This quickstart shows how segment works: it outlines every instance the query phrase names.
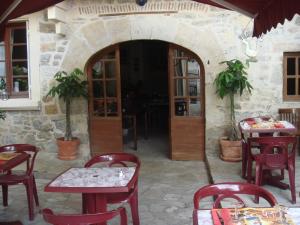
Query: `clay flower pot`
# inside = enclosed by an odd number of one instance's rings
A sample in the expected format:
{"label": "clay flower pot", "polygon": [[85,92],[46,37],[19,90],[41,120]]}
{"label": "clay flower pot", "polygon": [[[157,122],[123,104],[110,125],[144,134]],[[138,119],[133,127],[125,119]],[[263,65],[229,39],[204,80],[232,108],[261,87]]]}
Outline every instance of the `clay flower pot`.
{"label": "clay flower pot", "polygon": [[233,141],[227,139],[229,138],[225,137],[223,137],[220,139],[221,151],[220,158],[225,161],[237,162],[242,160],[242,144],[241,140]]}
{"label": "clay flower pot", "polygon": [[57,139],[58,151],[58,158],[62,160],[71,160],[76,159],[78,151],[78,147],[80,143],[80,140],[77,138],[73,138],[73,139],[69,141],[65,141],[63,137]]}

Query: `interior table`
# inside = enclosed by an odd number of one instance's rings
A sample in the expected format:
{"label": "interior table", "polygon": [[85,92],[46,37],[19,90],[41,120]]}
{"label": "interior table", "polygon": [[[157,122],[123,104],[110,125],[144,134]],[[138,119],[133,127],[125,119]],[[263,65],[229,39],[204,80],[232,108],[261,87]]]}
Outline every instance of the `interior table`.
{"label": "interior table", "polygon": [[12,157],[6,160],[0,160],[0,173],[3,173],[8,171],[12,169],[17,166],[26,161],[30,158],[30,155],[24,152],[20,153],[10,152],[1,152],[0,154],[14,154]]}
{"label": "interior table", "polygon": [[[44,187],[45,192],[82,193],[84,196],[82,204],[84,213],[92,213],[107,212],[107,204],[106,195],[113,193],[125,193],[130,191],[134,184],[134,176],[136,169],[135,167],[105,167],[101,168],[71,168],[61,174]],[[101,223],[101,225],[106,225],[106,223]]]}
{"label": "interior table", "polygon": [[[214,223],[212,217],[211,210],[209,209],[206,209],[202,210],[198,210],[196,214],[196,217],[194,217],[194,221],[193,225],[214,225]],[[288,208],[287,212],[288,216],[292,219],[295,224],[300,224],[300,208],[296,207],[298,208]],[[219,224],[221,225],[221,223]]]}

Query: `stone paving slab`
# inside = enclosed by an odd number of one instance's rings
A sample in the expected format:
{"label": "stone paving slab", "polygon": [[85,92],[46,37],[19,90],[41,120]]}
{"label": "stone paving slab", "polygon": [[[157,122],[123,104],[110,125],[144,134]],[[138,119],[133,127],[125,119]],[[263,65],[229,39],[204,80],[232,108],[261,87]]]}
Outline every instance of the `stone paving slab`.
{"label": "stone paving slab", "polygon": [[[226,162],[217,157],[208,156],[207,158],[208,164],[213,181],[213,183],[230,182],[246,182],[246,180],[241,177],[242,162]],[[296,191],[297,203],[292,205],[291,200],[291,195],[290,190],[282,190],[276,187],[265,185],[263,187],[271,192],[276,198],[279,203],[287,206],[296,207],[300,206],[299,194],[300,188],[300,157],[297,155],[296,162]],[[288,173],[289,172],[285,171],[285,179],[282,181],[289,184]],[[252,206],[257,206],[250,198],[247,202],[247,205]],[[263,205],[265,203],[260,203]]]}

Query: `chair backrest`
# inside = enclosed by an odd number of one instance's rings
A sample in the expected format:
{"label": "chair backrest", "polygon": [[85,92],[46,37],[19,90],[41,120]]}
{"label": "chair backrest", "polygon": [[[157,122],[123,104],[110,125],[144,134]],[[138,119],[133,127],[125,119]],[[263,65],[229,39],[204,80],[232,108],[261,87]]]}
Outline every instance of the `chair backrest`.
{"label": "chair backrest", "polygon": [[216,197],[215,202],[214,200],[213,208],[220,208],[221,206],[221,200],[222,200],[226,198],[232,198],[244,204],[244,201],[238,196],[237,195],[243,194],[257,196],[264,198],[271,206],[277,205],[277,201],[273,195],[269,192],[261,187],[258,186],[253,184],[245,183],[233,182],[230,182],[226,183],[219,183],[205,186],[199,189],[194,195],[194,211],[200,209],[201,201],[203,199],[210,196]]}
{"label": "chair backrest", "polygon": [[32,174],[35,161],[37,153],[38,153],[39,150],[40,149],[35,146],[28,144],[12,144],[10,145],[0,146],[0,152],[16,152],[20,153],[24,152],[31,155],[30,159],[27,162],[27,169],[26,171],[27,175],[31,175]]}
{"label": "chair backrest", "polygon": [[285,120],[293,124],[297,129],[299,132],[300,124],[300,108],[280,108],[279,110],[278,108],[279,118],[281,120]]}
{"label": "chair backrest", "polygon": [[125,208],[117,208],[119,209],[115,210],[109,212],[93,214],[55,214],[49,209],[44,209],[42,213],[43,213],[43,217],[45,221],[51,224],[58,225],[86,225],[102,223],[112,219],[118,215],[120,215],[120,225],[127,225],[127,217]]}
{"label": "chair backrest", "polygon": [[131,166],[135,166],[136,167],[135,172],[131,181],[130,182],[129,186],[135,185],[137,182],[141,163],[138,157],[132,154],[128,153],[105,153],[107,154],[96,155],[85,164],[85,167],[90,167],[96,164],[101,163],[106,165],[104,166],[110,167],[115,165],[119,165],[125,167]]}
{"label": "chair backrest", "polygon": [[271,168],[277,168],[282,167],[287,164],[289,160],[295,161],[295,149],[297,142],[297,138],[294,136],[280,136],[276,137],[253,137],[248,139],[248,147],[250,150],[252,146],[260,146],[260,152],[259,157],[260,163],[264,163],[266,165]]}

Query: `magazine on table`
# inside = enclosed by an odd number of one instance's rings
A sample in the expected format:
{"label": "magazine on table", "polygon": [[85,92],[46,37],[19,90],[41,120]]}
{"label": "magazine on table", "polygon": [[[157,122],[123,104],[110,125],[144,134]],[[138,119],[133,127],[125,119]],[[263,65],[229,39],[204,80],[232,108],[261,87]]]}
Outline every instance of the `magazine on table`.
{"label": "magazine on table", "polygon": [[287,213],[279,211],[277,208],[236,208],[238,209],[230,208],[224,208],[222,209],[212,209],[212,216],[214,225],[296,225]]}

